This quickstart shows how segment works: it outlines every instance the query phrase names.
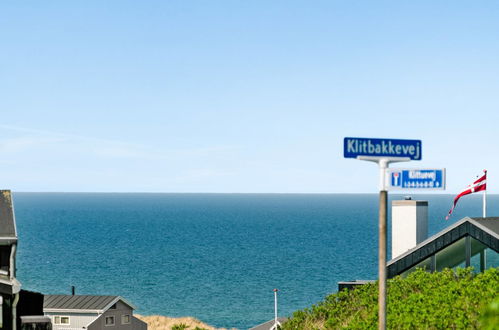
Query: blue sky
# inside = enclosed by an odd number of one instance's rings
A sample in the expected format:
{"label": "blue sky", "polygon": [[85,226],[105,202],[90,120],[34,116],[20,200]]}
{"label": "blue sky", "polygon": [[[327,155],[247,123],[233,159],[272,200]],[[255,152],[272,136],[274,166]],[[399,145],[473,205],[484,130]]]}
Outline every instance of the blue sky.
{"label": "blue sky", "polygon": [[488,188],[491,193],[499,193],[499,99],[499,3],[495,1],[209,1],[173,1],[3,1],[0,5],[0,112],[0,179],[3,188],[20,191],[199,192],[279,192],[288,193],[377,192],[378,173],[375,164],[343,158],[343,137],[350,136],[423,140],[423,159],[394,167],[447,167],[447,193],[458,193],[485,168],[489,170]]}

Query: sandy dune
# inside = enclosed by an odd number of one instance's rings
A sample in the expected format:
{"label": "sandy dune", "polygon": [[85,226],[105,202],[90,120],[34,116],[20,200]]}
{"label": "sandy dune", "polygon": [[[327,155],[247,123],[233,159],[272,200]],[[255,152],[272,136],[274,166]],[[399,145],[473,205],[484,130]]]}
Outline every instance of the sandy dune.
{"label": "sandy dune", "polygon": [[188,326],[187,330],[194,330],[196,327],[204,329],[213,330],[226,330],[222,328],[220,329],[215,328],[204,323],[192,317],[186,317],[174,318],[163,316],[155,315],[147,316],[143,316],[135,314],[133,315],[135,316],[148,324],[148,330],[169,330],[175,325],[184,324]]}

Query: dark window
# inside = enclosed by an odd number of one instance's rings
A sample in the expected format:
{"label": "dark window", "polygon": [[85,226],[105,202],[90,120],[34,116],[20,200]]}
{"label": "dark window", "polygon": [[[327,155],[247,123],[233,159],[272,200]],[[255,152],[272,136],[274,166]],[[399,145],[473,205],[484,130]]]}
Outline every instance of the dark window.
{"label": "dark window", "polygon": [[105,325],[108,326],[114,326],[115,324],[115,317],[113,316],[109,316],[105,317]]}
{"label": "dark window", "polygon": [[10,262],[10,253],[11,247],[9,246],[0,246],[0,274],[4,274],[4,275],[8,274],[9,270]]}

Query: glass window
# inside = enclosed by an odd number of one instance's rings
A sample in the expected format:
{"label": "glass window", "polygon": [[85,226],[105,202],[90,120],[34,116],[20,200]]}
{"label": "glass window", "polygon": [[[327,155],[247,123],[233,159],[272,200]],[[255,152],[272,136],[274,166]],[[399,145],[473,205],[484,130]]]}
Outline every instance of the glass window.
{"label": "glass window", "polygon": [[10,246],[0,246],[0,274],[7,275],[9,271],[10,259]]}
{"label": "glass window", "polygon": [[471,249],[471,253],[470,266],[472,266],[474,270],[474,272],[480,272],[484,271],[485,263],[485,251],[487,247],[479,241],[471,237],[470,236]]}
{"label": "glass window", "polygon": [[105,319],[105,325],[107,326],[111,326],[115,325],[115,317],[113,316],[107,316]]}
{"label": "glass window", "polygon": [[441,271],[445,268],[466,267],[466,259],[465,238],[461,238],[461,239],[448,246],[442,250],[436,253],[436,271]]}
{"label": "glass window", "polygon": [[69,325],[70,323],[70,317],[68,316],[54,316],[54,324],[58,324]]}
{"label": "glass window", "polygon": [[130,315],[126,314],[124,315],[122,315],[122,324],[129,324],[130,322]]}
{"label": "glass window", "polygon": [[485,257],[485,269],[494,268],[495,268],[499,267],[499,253],[490,248],[486,248],[484,251]]}
{"label": "glass window", "polygon": [[432,261],[432,257],[428,257],[414,266],[410,268],[402,273],[401,274],[402,277],[405,277],[410,273],[414,272],[416,269],[421,268],[429,272],[432,271],[432,267],[431,265]]}

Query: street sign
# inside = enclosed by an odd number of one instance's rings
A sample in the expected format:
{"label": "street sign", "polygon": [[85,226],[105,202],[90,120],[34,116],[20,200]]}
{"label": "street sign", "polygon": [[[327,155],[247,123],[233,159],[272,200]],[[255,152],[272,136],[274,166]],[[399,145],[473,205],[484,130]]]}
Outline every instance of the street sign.
{"label": "street sign", "polygon": [[422,144],[421,140],[411,140],[389,139],[367,138],[344,137],[344,158],[358,158],[364,156],[373,157],[408,158],[411,160],[421,160],[422,156]]}
{"label": "street sign", "polygon": [[445,190],[445,169],[413,169],[391,168],[386,169],[386,186],[388,190],[416,189],[429,190]]}
{"label": "street sign", "polygon": [[[373,162],[378,163],[380,188],[379,195],[379,222],[378,227],[379,231],[378,260],[378,329],[382,330],[386,330],[386,291],[387,287],[386,274],[386,240],[387,208],[388,194],[386,180],[388,167],[390,163],[410,161],[411,160],[421,160],[422,156],[422,145],[421,140],[404,140],[369,138],[364,138],[344,137],[344,157]],[[393,176],[393,180],[398,186],[401,173]],[[435,186],[437,184],[432,181]]]}

